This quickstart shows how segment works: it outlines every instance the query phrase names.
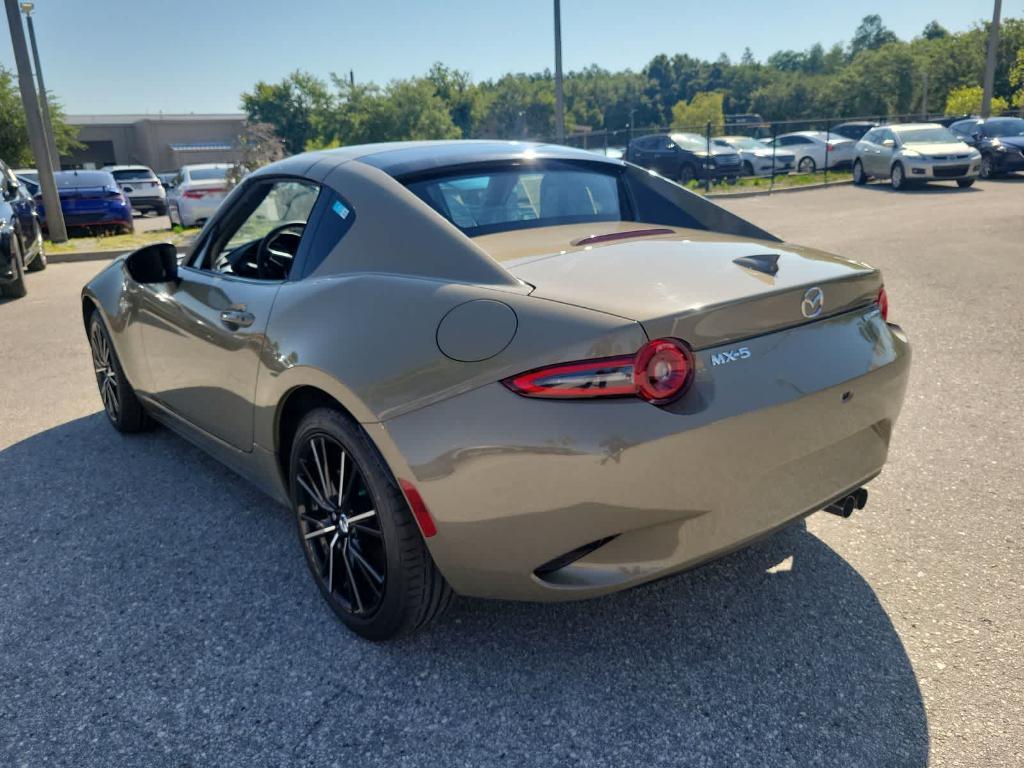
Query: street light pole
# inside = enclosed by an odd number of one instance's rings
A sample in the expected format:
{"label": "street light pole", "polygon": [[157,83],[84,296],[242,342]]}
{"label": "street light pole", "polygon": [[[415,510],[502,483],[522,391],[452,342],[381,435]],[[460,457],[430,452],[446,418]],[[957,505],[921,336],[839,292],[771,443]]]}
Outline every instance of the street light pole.
{"label": "street light pole", "polygon": [[983,94],[981,112],[981,118],[989,118],[991,111],[991,103],[994,87],[994,78],[998,47],[1001,10],[1001,0],[995,0],[992,21],[989,32],[987,54],[983,85]]}
{"label": "street light pole", "polygon": [[53,172],[53,168],[48,156],[49,152],[41,120],[38,102],[32,78],[28,51],[17,0],[3,0],[9,25],[30,144],[36,163],[45,209],[47,227],[50,238],[54,243],[67,241],[67,234]]}
{"label": "street light pole", "polygon": [[28,28],[30,45],[35,69],[41,114],[52,166],[54,171],[60,170],[60,161],[52,125],[50,109],[39,56],[32,15],[34,8],[34,2],[21,2],[20,7],[26,18]]}
{"label": "street light pole", "polygon": [[556,133],[558,142],[564,144],[565,138],[564,103],[562,64],[561,27],[560,0],[554,0],[555,60]]}

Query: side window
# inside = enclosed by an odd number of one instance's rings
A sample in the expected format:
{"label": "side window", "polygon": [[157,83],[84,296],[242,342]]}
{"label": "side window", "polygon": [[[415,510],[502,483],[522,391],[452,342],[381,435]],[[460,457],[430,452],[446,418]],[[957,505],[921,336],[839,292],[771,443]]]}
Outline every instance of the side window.
{"label": "side window", "polygon": [[896,137],[892,130],[884,129],[881,133],[879,143],[885,142],[887,140],[891,140],[895,142]]}
{"label": "side window", "polygon": [[224,214],[211,240],[198,256],[194,265],[201,269],[241,277],[270,280],[285,280],[289,274],[319,192],[319,186],[306,180],[292,179],[254,181]]}
{"label": "side window", "polygon": [[878,137],[880,132],[877,128],[872,130],[868,131],[862,139],[865,143],[877,143]]}
{"label": "side window", "polygon": [[800,142],[796,141],[798,137],[792,136],[784,136],[777,139],[776,142],[779,146],[793,146]]}
{"label": "side window", "polygon": [[307,237],[311,238],[306,253],[301,275],[291,275],[291,279],[300,279],[311,274],[324,260],[351,228],[356,217],[355,212],[344,199],[332,190],[325,188],[312,212],[313,221],[309,224],[310,230]]}

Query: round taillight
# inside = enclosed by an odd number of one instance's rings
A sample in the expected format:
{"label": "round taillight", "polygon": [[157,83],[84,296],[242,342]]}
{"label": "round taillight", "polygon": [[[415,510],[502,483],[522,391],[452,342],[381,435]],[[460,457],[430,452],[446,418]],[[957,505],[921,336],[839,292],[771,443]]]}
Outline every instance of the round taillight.
{"label": "round taillight", "polygon": [[693,367],[689,350],[680,340],[664,338],[654,340],[642,347],[637,353],[634,365],[633,376],[638,396],[654,404],[664,404],[679,397],[689,382],[692,375]]}
{"label": "round taillight", "polygon": [[889,304],[887,295],[884,286],[880,289],[877,299],[877,303],[884,321],[887,321],[889,309]]}

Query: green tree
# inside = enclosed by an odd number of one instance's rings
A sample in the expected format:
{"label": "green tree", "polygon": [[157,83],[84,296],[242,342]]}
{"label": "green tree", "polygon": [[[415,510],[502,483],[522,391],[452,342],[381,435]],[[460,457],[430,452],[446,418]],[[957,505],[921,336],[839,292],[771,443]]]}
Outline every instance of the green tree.
{"label": "green tree", "polygon": [[[947,96],[945,109],[946,113],[951,115],[972,114],[980,114],[983,96],[983,90],[981,86],[966,86],[951,90]],[[1006,99],[994,95],[991,102],[991,109],[993,113],[1003,112],[1009,109],[1009,105]]]}
{"label": "green tree", "polygon": [[1015,90],[1011,97],[1011,102],[1013,106],[1020,108],[1024,111],[1024,47],[1018,51],[1014,64],[1010,70],[1009,78],[1011,85]]}
{"label": "green tree", "polygon": [[932,40],[944,38],[949,36],[950,32],[936,20],[933,20],[926,25],[922,32],[921,37],[928,40]]}
{"label": "green tree", "polygon": [[723,104],[724,94],[720,92],[703,92],[694,95],[690,102],[679,101],[672,109],[672,130],[695,132],[703,132],[709,122],[712,127],[712,131],[721,131],[724,124]]}
{"label": "green tree", "polygon": [[895,42],[899,39],[894,33],[883,25],[880,15],[876,14],[871,14],[864,17],[855,32],[851,41],[850,50],[851,59],[864,50],[876,50],[886,44]]}
{"label": "green tree", "polygon": [[[13,72],[0,65],[0,157],[12,167],[36,165],[30,146],[24,110],[16,77]],[[65,122],[63,110],[54,95],[48,92],[48,97],[55,140],[59,154],[64,155],[84,146],[77,139],[77,128]]]}
{"label": "green tree", "polygon": [[256,123],[265,123],[273,126],[275,133],[280,137],[289,153],[302,152],[308,143],[322,136],[323,126],[318,122],[330,112],[331,96],[326,83],[312,74],[298,70],[286,76],[280,83],[272,84],[261,81],[256,83],[252,92],[241,94],[241,105],[249,120]]}

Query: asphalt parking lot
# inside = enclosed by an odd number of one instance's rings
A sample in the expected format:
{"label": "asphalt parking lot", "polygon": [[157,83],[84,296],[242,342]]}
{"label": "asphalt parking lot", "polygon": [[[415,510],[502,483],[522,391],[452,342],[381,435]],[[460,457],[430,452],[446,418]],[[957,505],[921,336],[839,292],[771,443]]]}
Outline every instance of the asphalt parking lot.
{"label": "asphalt parking lot", "polygon": [[915,346],[912,379],[886,471],[871,484],[868,508],[846,521],[821,513],[708,567],[608,598],[578,604],[536,605],[458,599],[443,620],[426,632],[383,646],[347,634],[322,602],[306,572],[288,513],[165,429],[125,438],[108,427],[92,378],[77,291],[101,263],[58,264],[30,277],[28,298],[0,303],[0,650],[0,764],[15,766],[266,766],[297,765],[478,766],[1024,766],[1024,395],[1024,182],[1023,178],[895,193],[884,186],[842,187],[728,201],[727,207],[787,239],[865,260],[884,268],[893,321],[903,324]]}

